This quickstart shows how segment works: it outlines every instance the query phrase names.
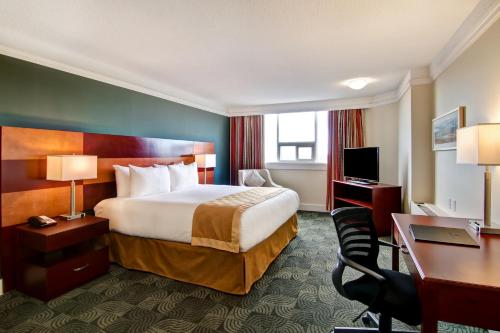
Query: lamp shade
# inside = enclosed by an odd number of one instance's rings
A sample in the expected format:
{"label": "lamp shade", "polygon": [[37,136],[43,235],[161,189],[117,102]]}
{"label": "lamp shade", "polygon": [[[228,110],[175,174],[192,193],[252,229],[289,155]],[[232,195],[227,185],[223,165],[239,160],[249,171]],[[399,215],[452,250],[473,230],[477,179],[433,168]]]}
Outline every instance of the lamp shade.
{"label": "lamp shade", "polygon": [[65,181],[89,179],[97,178],[97,156],[85,155],[56,155],[52,156],[47,156],[47,180]]}
{"label": "lamp shade", "polygon": [[200,155],[195,155],[195,161],[200,168],[211,168],[216,167],[216,154],[198,154]]}
{"label": "lamp shade", "polygon": [[457,163],[464,164],[489,165],[500,165],[500,123],[492,123],[488,124],[479,124],[471,127],[461,128],[457,130]]}

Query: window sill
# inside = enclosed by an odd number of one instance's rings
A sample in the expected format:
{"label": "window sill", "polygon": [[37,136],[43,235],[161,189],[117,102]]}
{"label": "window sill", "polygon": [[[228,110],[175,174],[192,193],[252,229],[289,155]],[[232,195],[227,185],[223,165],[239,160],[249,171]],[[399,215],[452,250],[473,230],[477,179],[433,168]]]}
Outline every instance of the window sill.
{"label": "window sill", "polygon": [[273,170],[306,170],[327,171],[327,163],[307,162],[271,162],[269,163],[265,163],[265,168]]}

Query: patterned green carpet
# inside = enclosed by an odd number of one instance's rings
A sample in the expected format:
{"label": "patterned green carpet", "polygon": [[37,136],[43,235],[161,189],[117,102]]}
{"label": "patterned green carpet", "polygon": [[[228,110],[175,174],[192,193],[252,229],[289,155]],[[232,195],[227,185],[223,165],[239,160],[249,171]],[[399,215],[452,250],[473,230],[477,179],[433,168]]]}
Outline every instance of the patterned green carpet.
{"label": "patterned green carpet", "polygon": [[[10,292],[0,297],[0,331],[5,332],[288,332],[329,332],[336,326],[362,325],[360,320],[353,325],[352,320],[365,306],[343,299],[334,289],[331,282],[331,271],[336,261],[337,242],[333,224],[328,214],[299,213],[299,234],[270,267],[262,279],[253,286],[251,293],[243,297],[230,295],[202,287],[174,281],[163,277],[113,266],[108,274],[47,303],[26,296],[18,292]],[[482,330],[440,323],[440,331],[451,332],[484,332]],[[380,266],[390,267],[390,250],[383,250],[380,255]],[[395,328],[408,328],[395,321]],[[346,271],[352,279],[355,273]]]}

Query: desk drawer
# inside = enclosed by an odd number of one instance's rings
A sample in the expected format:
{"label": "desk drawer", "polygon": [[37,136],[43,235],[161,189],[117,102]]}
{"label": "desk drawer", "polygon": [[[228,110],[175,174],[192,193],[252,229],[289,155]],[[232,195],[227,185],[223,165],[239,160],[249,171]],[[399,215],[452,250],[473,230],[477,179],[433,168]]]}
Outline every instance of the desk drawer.
{"label": "desk drawer", "polygon": [[395,229],[395,233],[396,239],[395,237],[396,242],[401,248],[399,252],[401,257],[405,263],[409,273],[411,274],[417,284],[420,283],[420,277],[416,267],[408,250],[405,243],[404,242],[396,228]]}
{"label": "desk drawer", "polygon": [[393,232],[394,241],[397,245],[401,247],[399,251],[399,256],[403,259],[407,266],[410,273],[412,273],[416,272],[416,269],[412,260],[411,255],[410,255],[404,242],[400,235],[399,230],[395,227],[394,227],[392,232]]}
{"label": "desk drawer", "polygon": [[21,284],[20,290],[28,294],[37,297],[43,300],[48,300],[60,295],[94,278],[107,272],[109,268],[108,247],[104,247],[100,249],[83,253],[77,256],[69,258],[49,266],[41,266],[34,263],[27,262],[23,264]]}
{"label": "desk drawer", "polygon": [[436,302],[436,306],[440,320],[466,325],[491,329],[500,330],[500,322],[498,309],[500,305],[500,290],[492,288],[468,287],[466,286],[438,283],[431,285],[436,292],[432,302]]}

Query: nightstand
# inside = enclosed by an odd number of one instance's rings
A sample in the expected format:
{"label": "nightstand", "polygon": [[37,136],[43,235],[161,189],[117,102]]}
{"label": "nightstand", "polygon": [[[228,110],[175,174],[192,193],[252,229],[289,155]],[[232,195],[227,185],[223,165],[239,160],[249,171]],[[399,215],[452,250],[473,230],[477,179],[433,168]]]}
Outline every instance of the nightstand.
{"label": "nightstand", "polygon": [[35,228],[25,224],[16,228],[17,240],[17,257],[16,288],[22,292],[45,301],[52,299],[94,278],[107,272],[109,268],[108,248],[103,241],[103,236],[109,233],[109,223],[108,219],[91,216],[87,216],[83,218],[67,221],[56,218],[58,225],[42,228]]}

